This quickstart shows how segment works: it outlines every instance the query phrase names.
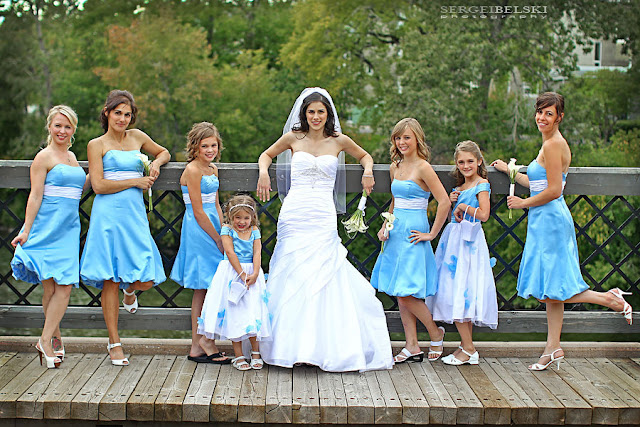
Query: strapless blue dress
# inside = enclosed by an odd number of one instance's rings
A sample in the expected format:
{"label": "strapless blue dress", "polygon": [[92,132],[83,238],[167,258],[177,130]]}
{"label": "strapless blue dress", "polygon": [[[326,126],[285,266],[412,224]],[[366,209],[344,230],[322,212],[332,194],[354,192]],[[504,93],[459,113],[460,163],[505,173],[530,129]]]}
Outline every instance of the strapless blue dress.
{"label": "strapless blue dress", "polygon": [[33,284],[39,284],[43,280],[51,278],[59,285],[73,285],[78,287],[79,281],[79,256],[80,224],[78,211],[80,198],[86,175],[81,167],[75,167],[64,164],[57,164],[46,175],[42,202],[32,225],[27,242],[23,245],[17,245],[11,264],[14,278]]}
{"label": "strapless blue dress", "polygon": [[[519,269],[517,288],[519,296],[524,298],[551,299],[563,301],[590,288],[581,276],[577,244],[573,219],[562,194],[560,197],[543,205],[529,208],[526,241]],[[527,169],[527,175],[529,179],[531,196],[538,194],[548,186],[546,170],[534,160],[529,165]],[[563,173],[563,189],[567,176]]]}
{"label": "strapless blue dress", "polygon": [[430,193],[424,190],[415,182],[408,180],[400,180],[394,179],[391,186],[391,190],[394,198],[394,227],[389,233],[389,237],[378,257],[372,273],[371,283],[376,289],[389,295],[402,297],[411,296],[422,299],[435,294],[437,289],[437,269],[433,250],[430,242],[420,242],[415,245],[408,240],[412,230],[416,230],[429,233],[430,229],[426,210]]}
{"label": "strapless blue dress", "polygon": [[[185,211],[182,222],[180,242],[180,247],[171,272],[170,278],[185,288],[194,289],[204,289],[208,288],[219,264],[223,257],[213,239],[200,227],[195,218],[189,195],[187,186],[181,186],[185,207]],[[219,186],[219,179],[214,174],[202,177],[200,187],[204,211],[211,221],[218,233],[220,233],[221,225],[216,203],[216,197]]]}
{"label": "strapless blue dress", "polygon": [[[141,189],[133,187],[116,193],[96,195],[92,207],[90,224],[80,264],[80,275],[84,283],[102,289],[104,280],[111,280],[119,284],[120,289],[126,289],[135,281],[147,282],[152,281],[156,286],[166,280],[161,257],[155,242],[150,232],[148,219]],[[105,179],[119,180],[142,176],[143,166],[138,156],[139,150],[126,151],[110,150],[103,157],[103,169]]]}

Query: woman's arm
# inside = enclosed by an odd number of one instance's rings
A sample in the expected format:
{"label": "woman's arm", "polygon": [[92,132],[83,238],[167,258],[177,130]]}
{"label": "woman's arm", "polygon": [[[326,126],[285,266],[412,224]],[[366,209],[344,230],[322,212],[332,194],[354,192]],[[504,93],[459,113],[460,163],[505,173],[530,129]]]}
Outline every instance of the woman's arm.
{"label": "woman's arm", "polygon": [[249,275],[247,281],[247,285],[252,285],[256,282],[257,278],[260,273],[261,265],[261,239],[256,239],[253,243],[253,274]]}
{"label": "woman's arm", "polygon": [[202,173],[190,163],[186,168],[184,172],[184,175],[195,219],[198,224],[214,241],[220,250],[221,252],[223,250],[223,246],[220,234],[216,230],[209,217],[204,211],[203,207],[201,191],[201,185]]}
{"label": "woman's arm", "polygon": [[[490,166],[494,166],[497,171],[502,172],[508,175],[508,167],[507,163],[499,159],[497,159],[490,164]],[[516,183],[517,183],[529,189],[529,180],[527,175],[522,173],[518,172],[515,179]]]}
{"label": "woman's arm", "polygon": [[31,188],[26,207],[25,218],[23,229],[11,242],[12,246],[16,247],[18,243],[23,244],[27,242],[30,231],[41,205],[43,196],[45,179],[48,171],[47,166],[48,160],[45,152],[40,152],[34,159],[30,168],[30,182]]}
{"label": "woman's arm", "polygon": [[[384,242],[389,238],[388,233],[385,237],[384,232],[387,222],[386,218],[383,223],[381,228],[377,234],[379,240]],[[397,167],[395,163],[390,164],[390,178],[391,182],[393,182],[395,174]],[[394,210],[394,202],[395,200],[392,194],[392,200],[390,204],[388,212],[393,214]]]}
{"label": "woman's arm", "polygon": [[339,136],[342,149],[357,160],[358,160],[364,169],[361,181],[363,189],[365,190],[367,194],[370,194],[375,184],[373,173],[373,160],[369,153],[368,153],[361,147],[357,144],[349,137],[343,134]]}
{"label": "woman's arm", "polygon": [[445,189],[431,165],[425,161],[420,167],[420,177],[428,186],[438,205],[435,219],[432,227],[430,233],[422,233],[416,230],[412,230],[412,234],[409,239],[414,244],[420,241],[431,241],[437,236],[446,220],[451,208],[449,197]]}
{"label": "woman's arm", "polygon": [[277,141],[264,151],[259,157],[258,163],[259,169],[259,178],[257,184],[257,194],[261,201],[263,202],[270,200],[271,182],[269,177],[268,170],[273,158],[287,149],[291,149],[291,140],[294,138],[292,132],[288,132],[277,140]]}
{"label": "woman's arm", "polygon": [[149,170],[149,175],[156,180],[160,173],[160,167],[170,161],[171,156],[168,150],[155,142],[145,133],[137,129],[133,129],[129,131],[142,140],[141,149],[150,154],[155,158],[151,163]]}
{"label": "woman's arm", "polygon": [[508,196],[507,201],[509,209],[521,209],[540,206],[550,202],[558,198],[562,195],[562,149],[565,142],[559,139],[545,141],[543,145],[543,150],[545,158],[545,166],[547,177],[548,185],[546,189],[534,196],[523,199],[517,196]]}
{"label": "woman's arm", "polygon": [[96,139],[89,142],[87,149],[87,153],[89,164],[89,174],[93,191],[97,194],[112,194],[134,187],[146,190],[151,187],[155,179],[148,176],[118,181],[104,179],[103,164],[102,159],[103,155],[102,150],[102,144],[100,140]]}

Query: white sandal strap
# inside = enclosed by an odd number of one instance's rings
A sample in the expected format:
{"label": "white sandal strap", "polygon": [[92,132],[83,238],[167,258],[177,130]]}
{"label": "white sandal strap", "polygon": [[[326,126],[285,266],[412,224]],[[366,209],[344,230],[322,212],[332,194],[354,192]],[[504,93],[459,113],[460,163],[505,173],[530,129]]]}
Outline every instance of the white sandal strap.
{"label": "white sandal strap", "polygon": [[251,355],[260,355],[260,352],[258,351],[251,351]]}
{"label": "white sandal strap", "polygon": [[135,295],[135,291],[129,292],[128,293],[126,289],[123,289],[123,293],[128,296],[132,296]]}
{"label": "white sandal strap", "polygon": [[117,343],[112,343],[114,344],[108,343],[107,345],[107,349],[110,350],[117,347],[121,347],[123,345],[119,342]]}
{"label": "white sandal strap", "polygon": [[463,353],[470,357],[472,357],[473,354],[468,352],[461,347],[459,347]]}

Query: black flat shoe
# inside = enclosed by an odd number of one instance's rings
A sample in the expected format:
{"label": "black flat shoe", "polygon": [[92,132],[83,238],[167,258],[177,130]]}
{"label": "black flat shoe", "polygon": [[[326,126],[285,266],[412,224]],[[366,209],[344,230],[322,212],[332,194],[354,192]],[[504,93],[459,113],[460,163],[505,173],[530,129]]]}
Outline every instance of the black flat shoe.
{"label": "black flat shoe", "polygon": [[205,358],[207,357],[206,354],[204,355],[198,356],[194,356],[188,355],[187,358],[189,360],[198,363],[206,363],[209,361]]}
{"label": "black flat shoe", "polygon": [[[204,360],[203,363],[207,363],[220,364],[222,365],[227,364],[231,364],[232,360],[230,358],[226,357],[224,353],[220,352],[205,356],[203,356]],[[221,360],[213,360],[221,357],[225,357],[225,359]]]}

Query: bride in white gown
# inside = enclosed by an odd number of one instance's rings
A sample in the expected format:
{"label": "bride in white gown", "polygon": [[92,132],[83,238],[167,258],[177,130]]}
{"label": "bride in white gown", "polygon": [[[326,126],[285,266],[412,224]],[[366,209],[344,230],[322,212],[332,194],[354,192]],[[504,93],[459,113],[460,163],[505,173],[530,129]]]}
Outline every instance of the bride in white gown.
{"label": "bride in white gown", "polygon": [[264,201],[269,199],[270,183],[268,169],[275,155],[291,150],[290,171],[291,175],[290,188],[283,202],[277,225],[277,243],[271,259],[267,285],[269,309],[272,315],[272,331],[273,341],[261,343],[262,357],[267,364],[290,367],[297,363],[311,364],[330,372],[361,371],[392,368],[393,362],[390,342],[383,308],[372,286],[346,259],[347,251],[341,243],[337,230],[336,208],[334,204],[334,186],[339,166],[339,156],[344,151],[359,160],[364,169],[362,186],[369,194],[374,185],[371,156],[346,135],[341,134],[337,115],[329,94],[321,88],[306,88],[295,103],[282,137],[260,155],[259,161],[260,175],[257,188],[258,196]]}

